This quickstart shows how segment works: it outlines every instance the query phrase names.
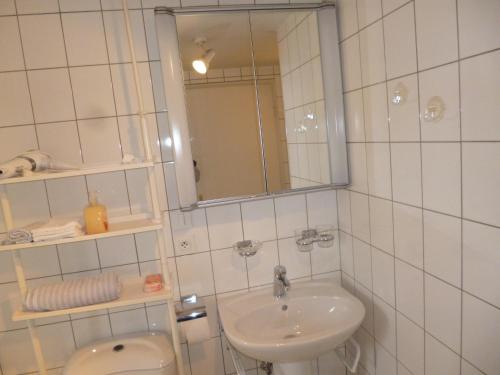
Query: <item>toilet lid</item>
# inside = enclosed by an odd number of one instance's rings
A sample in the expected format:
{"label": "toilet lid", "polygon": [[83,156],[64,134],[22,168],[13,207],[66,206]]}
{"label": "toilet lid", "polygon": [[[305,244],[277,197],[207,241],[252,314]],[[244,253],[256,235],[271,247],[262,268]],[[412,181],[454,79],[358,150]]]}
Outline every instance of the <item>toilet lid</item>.
{"label": "toilet lid", "polygon": [[98,342],[80,349],[74,353],[64,369],[63,375],[109,375],[124,372],[130,373],[151,370],[156,370],[164,368],[175,361],[175,355],[167,338],[164,334],[153,332],[149,334],[137,334],[118,337]]}

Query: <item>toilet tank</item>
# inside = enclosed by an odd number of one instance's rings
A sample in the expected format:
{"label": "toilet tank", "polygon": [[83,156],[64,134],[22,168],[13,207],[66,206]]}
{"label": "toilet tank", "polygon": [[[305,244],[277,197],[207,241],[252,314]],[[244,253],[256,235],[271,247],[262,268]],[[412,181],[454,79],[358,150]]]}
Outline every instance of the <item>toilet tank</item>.
{"label": "toilet tank", "polygon": [[97,342],[81,348],[73,354],[63,370],[63,375],[117,375],[121,374],[132,375],[177,375],[175,354],[170,343],[165,334],[158,332],[149,332],[115,337]]}

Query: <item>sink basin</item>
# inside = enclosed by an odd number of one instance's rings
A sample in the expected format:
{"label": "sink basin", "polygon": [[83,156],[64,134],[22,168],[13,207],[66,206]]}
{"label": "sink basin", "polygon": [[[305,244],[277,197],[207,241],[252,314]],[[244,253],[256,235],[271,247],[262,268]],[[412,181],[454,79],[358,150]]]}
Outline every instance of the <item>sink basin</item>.
{"label": "sink basin", "polygon": [[274,298],[272,287],[265,288],[235,296],[222,297],[218,304],[220,317],[227,339],[238,351],[249,357],[268,362],[295,362],[311,360],[334,349],[345,342],[359,327],[365,315],[365,308],[359,300],[337,284],[324,281],[294,282],[286,297],[279,299]]}

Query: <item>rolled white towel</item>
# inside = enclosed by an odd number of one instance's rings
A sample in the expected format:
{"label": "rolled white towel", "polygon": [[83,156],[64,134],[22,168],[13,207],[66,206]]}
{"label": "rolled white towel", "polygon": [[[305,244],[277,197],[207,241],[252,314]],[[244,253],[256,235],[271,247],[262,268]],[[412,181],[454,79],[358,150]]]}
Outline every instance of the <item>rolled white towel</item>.
{"label": "rolled white towel", "polygon": [[65,309],[107,302],[120,298],[121,289],[121,283],[117,274],[111,272],[96,276],[73,280],[65,281],[60,283],[42,286],[29,290],[26,296],[24,307],[28,311],[48,311]]}

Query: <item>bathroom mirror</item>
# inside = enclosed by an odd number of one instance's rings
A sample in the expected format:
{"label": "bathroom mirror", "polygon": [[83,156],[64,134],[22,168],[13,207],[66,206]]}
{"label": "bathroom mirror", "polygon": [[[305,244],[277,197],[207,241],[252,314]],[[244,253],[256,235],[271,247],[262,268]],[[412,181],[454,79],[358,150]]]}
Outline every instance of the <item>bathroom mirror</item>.
{"label": "bathroom mirror", "polygon": [[348,183],[348,177],[339,52],[334,6],[329,5],[310,8],[261,9],[204,11],[174,11],[156,8],[156,22],[168,110],[172,131],[176,173],[181,207],[186,208],[224,201],[334,185],[342,186]]}

